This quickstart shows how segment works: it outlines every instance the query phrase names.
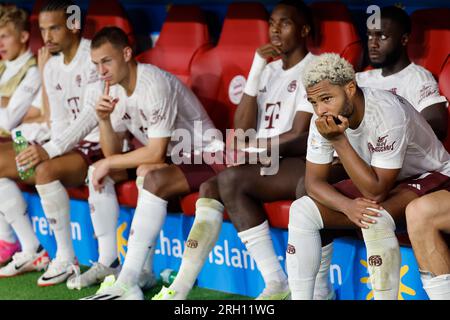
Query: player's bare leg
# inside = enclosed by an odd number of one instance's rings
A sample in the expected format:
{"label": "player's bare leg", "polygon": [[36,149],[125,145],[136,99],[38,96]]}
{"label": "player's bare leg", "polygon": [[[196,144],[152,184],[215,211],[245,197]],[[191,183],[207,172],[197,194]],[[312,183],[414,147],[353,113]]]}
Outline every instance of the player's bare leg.
{"label": "player's bare leg", "polygon": [[411,241],[415,255],[421,270],[421,277],[424,288],[429,296],[433,300],[450,299],[450,253],[449,248],[445,240],[444,234],[450,234],[450,192],[443,190],[430,194],[426,195],[410,203],[406,209],[406,213],[409,237]]}

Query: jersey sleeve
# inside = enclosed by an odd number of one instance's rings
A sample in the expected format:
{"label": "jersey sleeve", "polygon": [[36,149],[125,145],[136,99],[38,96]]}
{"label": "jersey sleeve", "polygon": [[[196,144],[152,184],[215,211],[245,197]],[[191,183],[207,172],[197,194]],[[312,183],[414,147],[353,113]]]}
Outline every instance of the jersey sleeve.
{"label": "jersey sleeve", "polygon": [[33,100],[41,85],[41,81],[38,69],[35,67],[29,69],[25,76],[12,95],[6,108],[0,108],[0,128],[10,131],[21,123],[22,120],[31,106]]}
{"label": "jersey sleeve", "polygon": [[52,127],[52,135],[50,141],[43,145],[43,147],[51,158],[64,154],[71,150],[93,130],[98,124],[95,108],[96,103],[101,94],[101,91],[96,90],[92,87],[87,88],[83,103],[85,103],[83,108],[76,120],[59,132],[54,132]]}
{"label": "jersey sleeve", "polygon": [[386,169],[398,169],[402,168],[408,145],[408,137],[407,126],[402,125],[381,133],[377,134],[377,140],[369,144],[369,149],[372,153],[371,164],[374,167]]}
{"label": "jersey sleeve", "polygon": [[311,120],[308,138],[307,153],[306,159],[311,163],[320,164],[327,164],[332,163],[333,159],[334,149],[330,141],[324,138],[318,131],[316,127],[315,120],[318,118],[314,115]]}
{"label": "jersey sleeve", "polygon": [[411,89],[412,102],[416,109],[420,112],[429,106],[433,105],[438,103],[447,102],[446,98],[440,95],[438,84],[432,76],[433,75],[428,75],[424,81],[417,82],[415,85],[411,83],[410,91]]}
{"label": "jersey sleeve", "polygon": [[296,102],[296,112],[300,111],[310,113],[314,113],[314,110],[312,105],[307,99],[307,94],[303,84],[301,81],[299,81],[295,104]]}

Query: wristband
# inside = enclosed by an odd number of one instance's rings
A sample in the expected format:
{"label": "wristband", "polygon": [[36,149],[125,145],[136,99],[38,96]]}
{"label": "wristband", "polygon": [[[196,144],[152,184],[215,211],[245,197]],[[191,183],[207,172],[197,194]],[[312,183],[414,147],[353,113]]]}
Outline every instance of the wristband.
{"label": "wristband", "polygon": [[266,59],[262,58],[256,51],[255,55],[250,72],[249,73],[245,88],[244,93],[250,96],[256,97],[258,92],[259,83],[260,77],[267,63]]}

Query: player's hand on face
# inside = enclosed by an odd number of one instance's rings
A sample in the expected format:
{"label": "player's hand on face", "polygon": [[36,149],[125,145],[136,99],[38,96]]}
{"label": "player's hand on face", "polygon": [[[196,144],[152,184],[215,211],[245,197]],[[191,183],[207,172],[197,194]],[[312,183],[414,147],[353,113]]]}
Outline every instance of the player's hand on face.
{"label": "player's hand on face", "polygon": [[95,107],[97,115],[100,120],[108,120],[115,107],[119,100],[118,98],[112,98],[109,94],[109,89],[110,85],[108,81],[105,82],[105,87],[103,95],[100,98]]}
{"label": "player's hand on face", "polygon": [[95,164],[95,168],[94,172],[92,176],[92,183],[94,187],[94,188],[97,192],[101,192],[103,190],[104,186],[104,178],[108,175],[110,171],[109,164],[107,159],[104,159],[99,161]]}
{"label": "player's hand on face", "polygon": [[380,216],[380,214],[370,209],[371,208],[377,210],[384,210],[381,206],[374,201],[367,199],[362,198],[358,198],[349,202],[349,204],[344,213],[354,224],[361,228],[367,229],[371,224],[375,224],[376,222],[375,218]]}
{"label": "player's hand on face", "polygon": [[47,62],[51,57],[52,56],[50,52],[46,46],[44,46],[38,50],[38,68],[40,72],[41,75],[43,75],[43,72],[45,65]]}
{"label": "player's hand on face", "polygon": [[282,53],[281,49],[271,44],[266,44],[257,49],[257,53],[263,58],[267,60],[267,59],[271,58],[273,59],[279,57]]}
{"label": "player's hand on face", "polygon": [[340,124],[336,124],[335,120],[334,120],[333,116],[329,115],[324,115],[315,120],[315,122],[318,130],[321,135],[328,140],[333,140],[344,137],[344,133],[349,126],[348,119],[340,115],[339,114],[338,118],[341,122]]}
{"label": "player's hand on face", "polygon": [[17,154],[16,160],[17,164],[27,170],[27,169],[35,167],[42,162],[49,160],[49,156],[45,149],[41,146],[36,144],[37,145],[32,145],[23,151],[18,155]]}

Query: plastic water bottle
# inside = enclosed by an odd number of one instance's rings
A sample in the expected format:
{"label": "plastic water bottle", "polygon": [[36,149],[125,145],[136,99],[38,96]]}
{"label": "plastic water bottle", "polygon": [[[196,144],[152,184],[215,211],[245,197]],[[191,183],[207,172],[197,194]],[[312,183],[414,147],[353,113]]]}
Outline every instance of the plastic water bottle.
{"label": "plastic water bottle", "polygon": [[[17,156],[19,154],[27,148],[29,144],[28,144],[27,140],[23,137],[21,131],[16,131],[16,135],[13,141],[13,147]],[[31,177],[35,174],[34,168],[32,168],[26,169],[16,163],[17,169],[21,180],[25,180]]]}
{"label": "plastic water bottle", "polygon": [[170,286],[173,282],[175,279],[177,275],[177,272],[172,269],[168,268],[169,269],[164,269],[160,274],[161,279],[164,285],[166,286]]}

